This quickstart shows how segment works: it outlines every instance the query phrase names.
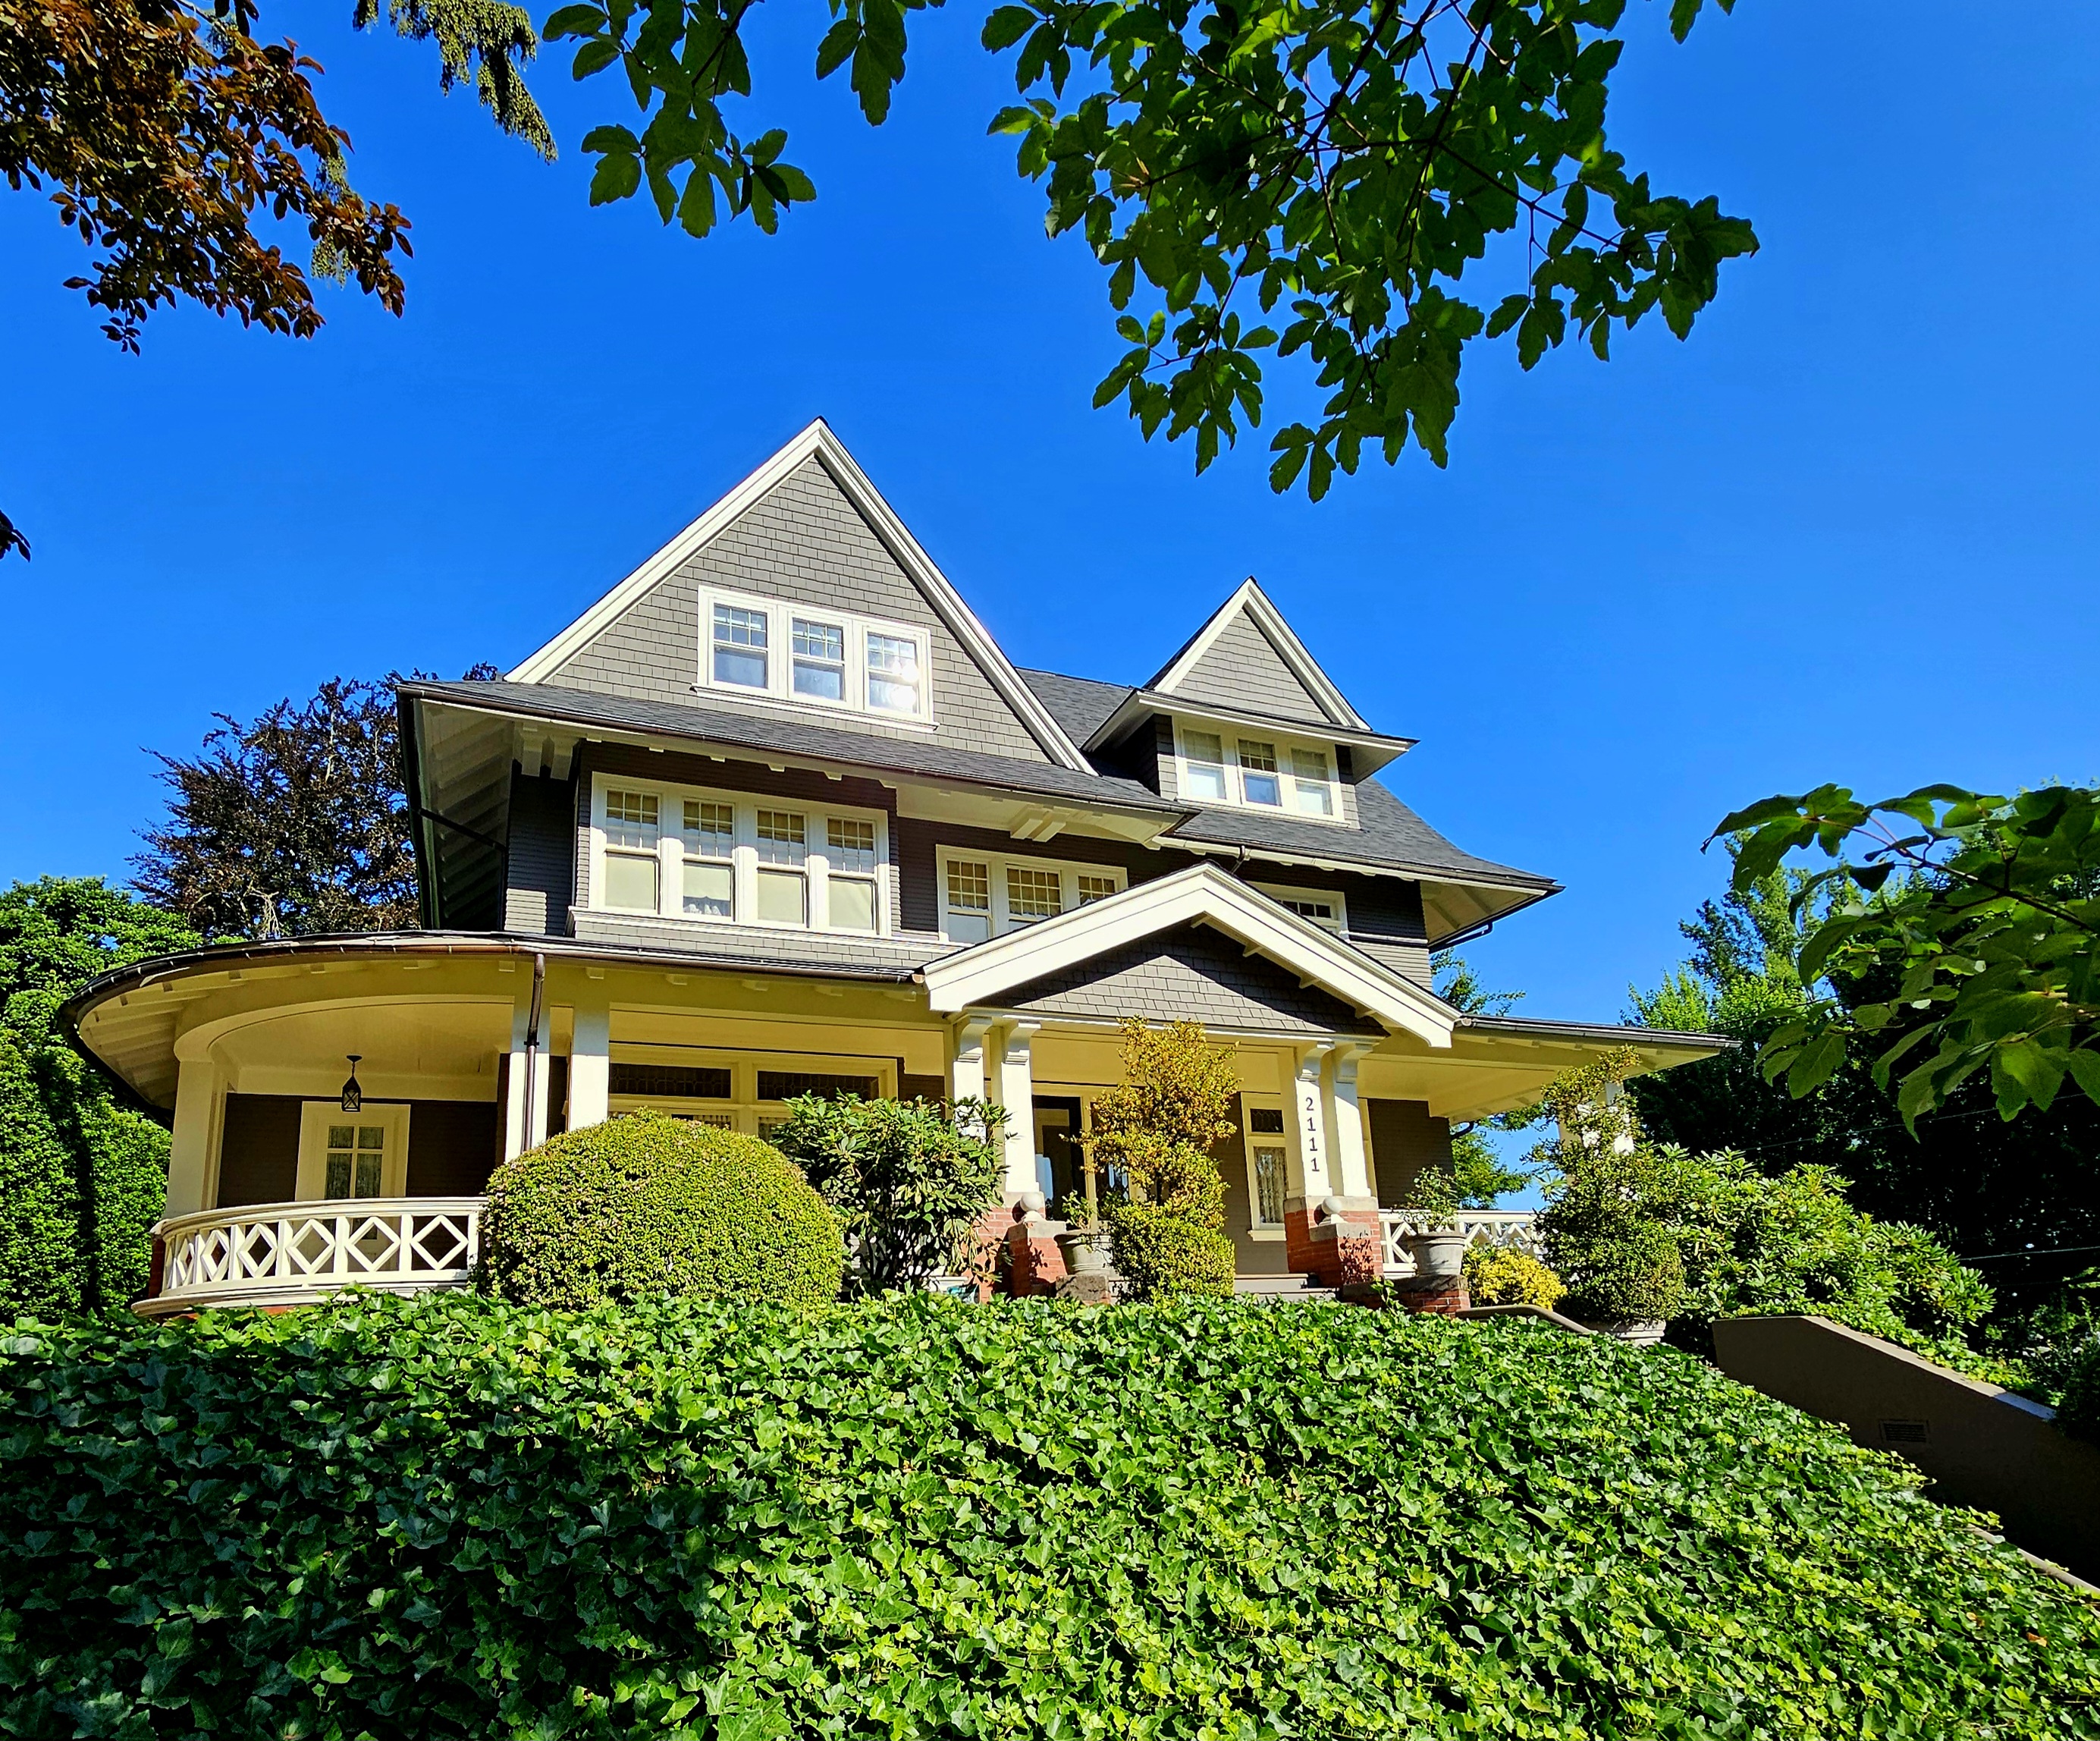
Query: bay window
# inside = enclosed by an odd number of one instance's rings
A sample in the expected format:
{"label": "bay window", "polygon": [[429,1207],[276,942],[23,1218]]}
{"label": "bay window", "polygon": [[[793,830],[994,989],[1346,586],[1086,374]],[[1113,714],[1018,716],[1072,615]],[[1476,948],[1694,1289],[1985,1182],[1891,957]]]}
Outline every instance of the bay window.
{"label": "bay window", "polygon": [[696,692],[721,690],[793,706],[876,715],[899,724],[930,726],[933,721],[931,629],[704,585],[698,594],[703,643]]}
{"label": "bay window", "polygon": [[702,922],[728,922],[880,935],[889,932],[888,819],[879,811],[792,806],[757,795],[646,785],[617,778],[598,781],[593,798],[589,905],[601,911]]}

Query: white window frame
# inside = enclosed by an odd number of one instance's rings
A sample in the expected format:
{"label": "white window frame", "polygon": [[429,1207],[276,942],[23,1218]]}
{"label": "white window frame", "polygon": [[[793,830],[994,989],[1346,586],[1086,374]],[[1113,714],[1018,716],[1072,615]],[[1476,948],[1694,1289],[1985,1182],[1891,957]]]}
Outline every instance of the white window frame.
{"label": "white window frame", "polygon": [[1252,1114],[1256,1109],[1275,1111],[1285,1127],[1280,1133],[1261,1133],[1263,1147],[1280,1147],[1284,1156],[1285,1210],[1287,1214],[1290,1155],[1289,1111],[1281,1096],[1242,1093],[1241,1100],[1242,1138],[1247,1186],[1250,1231],[1255,1239],[1278,1239],[1284,1238],[1285,1223],[1281,1218],[1273,1222],[1262,1219],[1260,1182],[1255,1161],[1257,1133],[1254,1130]]}
{"label": "white window frame", "polygon": [[370,1198],[329,1199],[324,1196],[328,1125],[333,1124],[384,1125],[387,1132],[382,1163],[380,1198],[405,1197],[410,1106],[404,1102],[368,1103],[355,1113],[343,1112],[338,1101],[309,1101],[302,1103],[294,1195],[299,1202],[339,1203],[353,1213],[359,1204],[377,1200]]}
{"label": "white window frame", "polygon": [[[694,691],[832,714],[849,714],[903,728],[931,729],[935,722],[930,629],[869,616],[840,609],[704,585],[699,589],[699,678]],[[717,605],[763,614],[767,622],[767,682],[764,688],[717,680],[714,670],[714,617]],[[841,630],[844,641],[843,695],[838,700],[797,693],[793,687],[793,625],[797,618]],[[867,701],[868,640],[871,634],[911,642],[917,649],[920,705],[914,714],[875,707]]]}
{"label": "white window frame", "polygon": [[[886,812],[862,806],[664,782],[602,772],[593,775],[591,798],[589,911],[607,916],[666,920],[695,926],[734,925],[849,936],[892,935],[892,857]],[[656,912],[612,906],[606,900],[607,794],[613,790],[653,795],[658,802],[658,907]],[[730,915],[690,914],[684,911],[684,806],[689,801],[729,806],[735,815],[730,854],[732,899]],[[757,819],[760,810],[794,812],[805,817],[805,920],[801,925],[757,918],[758,876],[761,864]],[[875,930],[834,926],[829,921],[831,860],[827,822],[832,818],[872,824],[875,835]],[[869,873],[840,870],[840,880],[868,881]],[[694,862],[721,863],[712,855]]]}
{"label": "white window frame", "polygon": [[702,1048],[618,1045],[613,1048],[612,1063],[726,1068],[732,1080],[730,1096],[721,1098],[614,1094],[609,1097],[608,1113],[615,1116],[646,1107],[697,1120],[752,1136],[763,1136],[765,1128],[785,1117],[784,1102],[757,1098],[758,1073],[779,1070],[869,1077],[876,1081],[878,1098],[896,1098],[899,1092],[897,1059],[842,1055],[736,1051]]}
{"label": "white window frame", "polygon": [[1286,906],[1299,901],[1322,903],[1331,906],[1335,917],[1331,923],[1308,914],[1298,914],[1310,923],[1346,938],[1349,932],[1345,897],[1340,890],[1258,882],[1249,885]]}
{"label": "white window frame", "polygon": [[1017,926],[1009,914],[1006,872],[1008,868],[1056,873],[1059,877],[1061,912],[1071,912],[1080,905],[1078,879],[1082,876],[1107,878],[1118,894],[1128,887],[1127,871],[1118,865],[1044,859],[1030,855],[979,851],[961,847],[941,846],[936,852],[936,896],[939,909],[939,930],[945,939],[960,942],[949,931],[948,867],[954,861],[987,865],[989,873],[990,936],[995,938],[1041,920],[1027,920]]}
{"label": "white window frame", "polygon": [[[1272,732],[1267,728],[1242,727],[1176,718],[1172,722],[1177,793],[1180,802],[1202,806],[1232,807],[1332,825],[1343,823],[1337,745],[1329,742]],[[1185,734],[1192,731],[1219,739],[1223,746],[1226,795],[1223,799],[1193,796],[1190,789],[1191,767]],[[1248,802],[1238,747],[1243,736],[1247,741],[1269,745],[1275,753],[1280,802],[1274,805]],[[1301,788],[1312,789],[1312,782],[1301,782],[1295,771],[1294,755],[1299,751],[1320,754],[1330,772],[1325,784],[1326,811],[1305,809],[1299,796]]]}

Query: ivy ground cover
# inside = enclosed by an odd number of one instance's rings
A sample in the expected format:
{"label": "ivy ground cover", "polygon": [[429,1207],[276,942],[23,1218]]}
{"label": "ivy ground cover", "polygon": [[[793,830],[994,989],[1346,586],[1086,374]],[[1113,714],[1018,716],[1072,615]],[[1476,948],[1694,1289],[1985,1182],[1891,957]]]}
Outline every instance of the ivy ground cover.
{"label": "ivy ground cover", "polygon": [[1097,1310],[906,1299],[810,1311],[695,1304],[559,1315],[456,1295],[152,1328],[0,1332],[0,1734],[61,1736],[896,1738],[1188,1738],[1188,1741],[1355,1741],[1387,1737],[2100,1735],[2100,1622],[2080,1600],[1916,1493],[1903,1468],[1673,1352],[1643,1354],[1548,1328],[1226,1301]]}

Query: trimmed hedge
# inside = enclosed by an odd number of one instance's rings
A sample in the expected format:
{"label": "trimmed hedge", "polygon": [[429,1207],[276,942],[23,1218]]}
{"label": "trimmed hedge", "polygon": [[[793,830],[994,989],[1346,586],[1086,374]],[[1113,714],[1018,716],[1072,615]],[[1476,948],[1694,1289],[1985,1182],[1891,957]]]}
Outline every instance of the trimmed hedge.
{"label": "trimmed hedge", "polygon": [[1127,1203],[1109,1206],[1106,1213],[1115,1266],[1136,1301],[1163,1301],[1179,1297],[1229,1297],[1235,1292],[1237,1251],[1229,1236],[1176,1209],[1148,1204]]}
{"label": "trimmed hedge", "polygon": [[812,1312],[698,1301],[563,1315],[458,1295],[128,1328],[19,1329],[0,1350],[0,1727],[23,1735],[664,1736],[703,1741],[1132,1737],[1132,1741],[1610,1737],[2083,1736],[2100,1730],[2100,1616],[2074,1595],[1918,1494],[1907,1468],[1669,1350],[1646,1355],[1544,1327],[1229,1301],[1083,1310],[1037,1301],[987,1308],[912,1297]]}
{"label": "trimmed hedge", "polygon": [[490,1180],[483,1236],[486,1285],[514,1303],[568,1308],[667,1296],[743,1297],[814,1306],[836,1300],[845,1259],[840,1222],[790,1161],[759,1139],[646,1111],[562,1134],[499,1167]]}

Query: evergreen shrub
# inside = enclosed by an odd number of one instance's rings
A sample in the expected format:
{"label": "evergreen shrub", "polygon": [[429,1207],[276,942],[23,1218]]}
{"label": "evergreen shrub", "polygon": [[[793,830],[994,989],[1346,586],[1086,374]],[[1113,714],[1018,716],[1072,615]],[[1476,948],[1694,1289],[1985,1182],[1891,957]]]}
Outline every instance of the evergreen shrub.
{"label": "evergreen shrub", "polygon": [[1108,1213],[1114,1257],[1133,1298],[1154,1301],[1178,1296],[1230,1297],[1234,1292],[1238,1257],[1233,1240],[1220,1231],[1201,1225],[1181,1213],[1143,1203],[1113,1205]]}
{"label": "evergreen shrub", "polygon": [[458,1294],[357,1301],[290,1315],[209,1313],[191,1325],[20,1328],[0,1339],[0,1703],[7,1734],[37,1736],[668,1737],[686,1741],[1018,1741],[1023,1737],[1418,1741],[1429,1736],[1848,1741],[1860,1736],[2074,1738],[2100,1726],[2100,1610],[1979,1534],[1979,1517],[1922,1499],[1915,1470],[1691,1361],[1536,1324],[1220,1300],[1079,1311],[1044,1300],[982,1307],[910,1295],[809,1312],[732,1301],[666,1301],[564,1315]]}
{"label": "evergreen shrub", "polygon": [[1524,1304],[1551,1311],[1565,1297],[1567,1289],[1552,1269],[1528,1253],[1510,1247],[1469,1246],[1464,1258],[1464,1272],[1471,1302],[1476,1306]]}
{"label": "evergreen shrub", "polygon": [[483,1226],[484,1281],[492,1290],[515,1303],[574,1308],[605,1300],[634,1301],[662,1296],[728,1297],[816,1306],[837,1298],[845,1258],[838,1219],[779,1151],[756,1138],[647,1111],[559,1135],[498,1168],[491,1179]]}

